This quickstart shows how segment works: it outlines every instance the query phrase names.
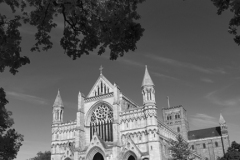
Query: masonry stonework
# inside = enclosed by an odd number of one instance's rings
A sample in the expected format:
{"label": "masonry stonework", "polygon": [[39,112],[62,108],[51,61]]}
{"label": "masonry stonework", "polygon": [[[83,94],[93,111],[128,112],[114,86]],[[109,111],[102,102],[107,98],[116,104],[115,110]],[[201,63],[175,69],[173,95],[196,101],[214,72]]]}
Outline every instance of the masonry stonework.
{"label": "masonry stonework", "polygon": [[166,160],[172,157],[168,149],[170,144],[170,140],[175,140],[178,134],[182,135],[192,148],[192,154],[196,159],[215,160],[223,155],[229,146],[229,138],[226,123],[221,114],[219,119],[220,126],[196,131],[190,131],[187,116],[187,111],[181,106],[171,107],[170,105],[162,110],[163,116],[163,121],[158,119],[157,109],[158,107],[156,103],[154,85],[146,66],[143,81],[141,87],[143,99],[143,105],[139,105],[123,94],[119,87],[115,84],[113,84],[103,75],[101,70],[100,75],[87,96],[79,92],[76,119],[70,122],[63,122],[64,105],[59,90],[53,106],[52,136],[51,149],[51,160]]}

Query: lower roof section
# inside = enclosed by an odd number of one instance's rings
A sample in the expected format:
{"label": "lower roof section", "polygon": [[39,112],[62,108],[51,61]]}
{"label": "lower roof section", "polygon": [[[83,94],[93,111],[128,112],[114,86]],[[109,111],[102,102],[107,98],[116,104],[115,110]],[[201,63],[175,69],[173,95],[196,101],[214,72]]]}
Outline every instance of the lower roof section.
{"label": "lower roof section", "polygon": [[219,127],[215,127],[203,129],[190,131],[188,133],[188,140],[194,140],[207,138],[214,137],[222,136],[221,132],[221,128],[218,126]]}

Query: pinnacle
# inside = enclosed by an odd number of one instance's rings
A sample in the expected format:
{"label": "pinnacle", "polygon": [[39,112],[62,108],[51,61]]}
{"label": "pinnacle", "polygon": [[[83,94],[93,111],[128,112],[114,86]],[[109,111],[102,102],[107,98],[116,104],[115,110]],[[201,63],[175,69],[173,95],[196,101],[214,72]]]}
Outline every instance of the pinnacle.
{"label": "pinnacle", "polygon": [[222,124],[226,123],[226,122],[223,117],[221,113],[220,114],[219,123]]}
{"label": "pinnacle", "polygon": [[58,89],[58,94],[57,95],[53,106],[56,107],[63,107],[63,103],[61,97],[60,92]]}
{"label": "pinnacle", "polygon": [[145,67],[145,72],[142,84],[142,88],[144,86],[154,86],[153,82],[149,74],[147,67],[147,64]]}

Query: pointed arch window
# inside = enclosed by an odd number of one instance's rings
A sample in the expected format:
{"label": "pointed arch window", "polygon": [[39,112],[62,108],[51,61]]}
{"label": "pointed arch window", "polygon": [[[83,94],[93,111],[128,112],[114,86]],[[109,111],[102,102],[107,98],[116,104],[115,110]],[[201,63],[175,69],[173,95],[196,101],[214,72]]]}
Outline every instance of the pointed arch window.
{"label": "pointed arch window", "polygon": [[205,150],[206,146],[206,145],[207,144],[203,143],[203,147]]}
{"label": "pointed arch window", "polygon": [[177,127],[177,132],[180,132],[180,127]]}
{"label": "pointed arch window", "polygon": [[111,108],[107,105],[105,104],[101,104],[92,112],[90,126],[90,140],[91,140],[95,132],[105,141],[113,141],[113,112]]}

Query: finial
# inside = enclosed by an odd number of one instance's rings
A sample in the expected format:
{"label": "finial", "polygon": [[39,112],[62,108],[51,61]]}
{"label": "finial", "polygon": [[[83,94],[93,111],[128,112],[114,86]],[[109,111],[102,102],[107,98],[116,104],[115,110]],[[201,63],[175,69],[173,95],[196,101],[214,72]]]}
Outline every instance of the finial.
{"label": "finial", "polygon": [[99,69],[100,71],[100,75],[102,75],[102,71],[103,69],[102,64]]}
{"label": "finial", "polygon": [[170,108],[170,101],[169,96],[165,97],[167,98],[168,104],[168,108]]}

